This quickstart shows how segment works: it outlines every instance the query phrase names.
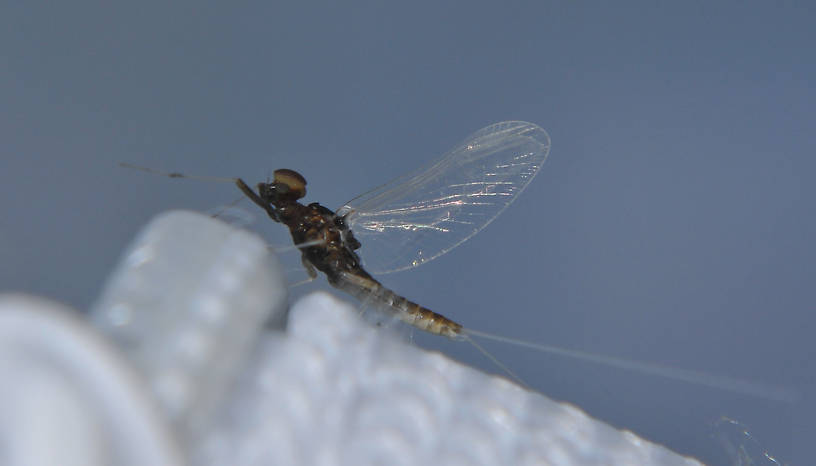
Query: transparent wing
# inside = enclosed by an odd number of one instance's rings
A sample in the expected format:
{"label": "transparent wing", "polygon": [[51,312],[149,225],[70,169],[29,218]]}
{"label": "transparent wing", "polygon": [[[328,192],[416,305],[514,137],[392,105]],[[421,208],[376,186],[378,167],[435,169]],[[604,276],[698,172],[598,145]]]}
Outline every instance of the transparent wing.
{"label": "transparent wing", "polygon": [[536,175],[549,152],[550,142],[548,134],[536,124],[517,121],[495,123],[474,133],[453,149],[428,165],[355,198],[338,210],[338,215],[347,215],[346,222],[362,245],[359,251],[368,272],[378,274],[389,273],[414,267],[440,256],[468,239],[487,225],[513,201]]}

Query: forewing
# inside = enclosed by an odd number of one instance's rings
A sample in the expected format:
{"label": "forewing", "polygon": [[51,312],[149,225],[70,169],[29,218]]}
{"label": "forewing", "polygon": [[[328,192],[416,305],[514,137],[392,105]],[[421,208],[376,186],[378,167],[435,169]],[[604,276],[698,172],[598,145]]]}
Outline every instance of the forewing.
{"label": "forewing", "polygon": [[367,271],[377,274],[389,273],[417,266],[441,255],[457,246],[478,232],[494,219],[518,196],[538,172],[549,151],[550,139],[546,132],[535,124],[517,121],[497,123],[477,131],[439,159],[413,172],[355,198],[338,211],[338,215],[347,215],[346,220],[362,247],[359,251]]}

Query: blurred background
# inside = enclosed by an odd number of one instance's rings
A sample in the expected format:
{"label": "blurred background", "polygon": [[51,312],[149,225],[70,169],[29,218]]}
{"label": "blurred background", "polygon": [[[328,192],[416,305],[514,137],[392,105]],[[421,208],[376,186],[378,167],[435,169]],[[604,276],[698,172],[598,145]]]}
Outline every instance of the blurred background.
{"label": "blurred background", "polygon": [[[553,138],[550,156],[536,180],[498,220],[459,248],[422,267],[380,278],[393,289],[472,328],[543,343],[791,388],[806,396],[796,403],[778,402],[566,360],[494,343],[487,347],[535,389],[552,398],[576,404],[598,419],[716,465],[728,460],[709,429],[722,415],[740,421],[780,461],[809,464],[814,427],[814,278],[816,106],[813,11],[806,3],[718,2],[580,4],[556,2],[314,2],[304,3],[141,2],[125,5],[83,1],[60,4],[6,3],[0,10],[0,288],[50,297],[85,311],[93,301],[124,246],[149,219],[161,211],[178,208],[211,211],[240,197],[234,186],[156,177],[116,166],[121,160],[165,170],[261,181],[280,166],[301,171],[309,182],[307,199],[335,209],[354,196],[441,155],[473,131],[496,121],[519,119],[541,124]],[[488,371],[498,371],[471,347],[417,334],[414,341]],[[287,244],[287,232],[251,209],[257,220],[250,226],[276,245]],[[323,278],[292,293],[328,288]],[[296,269],[296,252],[282,258]]]}

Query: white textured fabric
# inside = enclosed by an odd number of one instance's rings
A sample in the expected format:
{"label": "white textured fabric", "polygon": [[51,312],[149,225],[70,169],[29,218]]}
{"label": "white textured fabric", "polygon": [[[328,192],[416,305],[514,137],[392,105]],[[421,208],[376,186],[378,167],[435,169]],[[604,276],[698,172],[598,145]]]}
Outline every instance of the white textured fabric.
{"label": "white textured fabric", "polygon": [[136,238],[124,254],[91,312],[91,321],[119,345],[145,377],[154,395],[172,421],[179,436],[184,443],[192,442],[208,424],[208,419],[217,408],[228,387],[240,371],[265,325],[284,326],[287,302],[286,285],[279,264],[264,242],[254,234],[200,214],[184,211],[173,211],[156,217]]}
{"label": "white textured fabric", "polygon": [[[114,273],[93,313],[94,326],[77,318],[61,306],[35,298],[0,297],[0,413],[0,464],[47,464],[56,457],[63,464],[332,465],[507,465],[544,464],[687,465],[700,463],[592,419],[573,406],[557,403],[497,377],[488,376],[435,353],[429,353],[364,324],[352,306],[325,293],[314,293],[294,304],[287,332],[263,326],[265,321],[280,322],[285,312],[285,289],[278,266],[259,238],[200,215],[177,211],[157,218],[139,236]],[[169,376],[184,388],[176,398],[162,390]]]}
{"label": "white textured fabric", "polygon": [[34,466],[183,465],[183,455],[166,420],[136,372],[126,358],[73,311],[49,300],[21,295],[0,295],[0,422],[0,464]]}
{"label": "white textured fabric", "polygon": [[580,409],[525,390],[502,378],[486,375],[435,353],[395,340],[390,334],[372,328],[359,319],[353,307],[325,293],[315,293],[300,300],[292,309],[288,335],[267,334],[258,346],[253,361],[253,369],[244,373],[234,394],[196,456],[196,464],[359,465],[563,465],[586,464],[644,465],[690,465],[699,463],[586,416]]}

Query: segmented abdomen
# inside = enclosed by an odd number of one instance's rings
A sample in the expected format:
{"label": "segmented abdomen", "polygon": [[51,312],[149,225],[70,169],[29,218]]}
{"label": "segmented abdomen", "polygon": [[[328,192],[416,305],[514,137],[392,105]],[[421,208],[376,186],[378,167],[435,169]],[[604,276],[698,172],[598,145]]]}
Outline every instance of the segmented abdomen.
{"label": "segmented abdomen", "polygon": [[454,339],[461,337],[462,325],[400,296],[388,289],[372,278],[361,276],[346,272],[342,272],[332,281],[332,285],[352,295],[365,304],[372,304],[378,309],[400,320],[421,330],[434,334],[445,336]]}

